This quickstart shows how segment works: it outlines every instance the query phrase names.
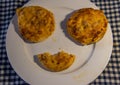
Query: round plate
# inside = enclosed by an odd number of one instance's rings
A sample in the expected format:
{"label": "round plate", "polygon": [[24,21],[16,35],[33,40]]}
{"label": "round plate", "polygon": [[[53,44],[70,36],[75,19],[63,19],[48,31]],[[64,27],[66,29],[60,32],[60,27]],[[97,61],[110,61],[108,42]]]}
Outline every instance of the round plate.
{"label": "round plate", "polygon": [[[24,6],[38,5],[48,9],[48,10],[52,11],[55,17],[56,25],[56,29],[54,33],[46,40],[42,42],[38,43],[30,43],[26,42],[19,36],[17,23],[17,19],[16,14],[11,21],[7,34],[6,41],[6,47],[9,60],[12,66],[19,76],[24,79],[24,80],[30,84],[35,85],[41,84],[42,85],[84,85],[89,83],[99,76],[106,66],[109,60],[111,55],[113,42],[112,39],[112,34],[110,26],[108,26],[108,29],[105,35],[102,40],[95,44],[85,46],[81,46],[81,45],[73,41],[67,34],[65,28],[66,30],[66,21],[69,17],[72,12],[78,9],[83,8],[89,8],[87,7],[98,8],[95,6],[87,0],[33,0],[28,3]],[[66,52],[76,55],[76,57],[75,61],[71,67],[63,71],[59,72],[50,72],[40,67],[37,63],[37,61],[34,56],[40,53],[49,52],[53,54],[58,52],[60,51],[63,50]],[[85,2],[86,4],[83,3]]]}

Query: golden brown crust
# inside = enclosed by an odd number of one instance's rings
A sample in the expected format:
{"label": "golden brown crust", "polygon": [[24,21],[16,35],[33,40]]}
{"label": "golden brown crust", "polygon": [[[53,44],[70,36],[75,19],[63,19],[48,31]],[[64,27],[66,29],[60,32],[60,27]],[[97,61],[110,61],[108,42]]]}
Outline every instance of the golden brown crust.
{"label": "golden brown crust", "polygon": [[37,55],[39,59],[39,60],[44,67],[51,71],[57,72],[60,71],[64,70],[70,67],[73,63],[75,59],[75,56],[73,54],[69,54],[63,51],[60,52],[56,54],[52,55],[51,54],[47,52],[42,54]]}
{"label": "golden brown crust", "polygon": [[107,29],[107,26],[108,22],[103,12],[100,10],[95,9],[91,8],[82,8],[84,9],[80,9],[74,12],[67,22],[67,30],[71,37],[83,45],[86,45],[98,42],[100,40],[101,40],[105,33]]}
{"label": "golden brown crust", "polygon": [[39,42],[44,40],[50,36],[53,32],[55,29],[55,23],[53,13],[42,7],[38,6],[30,6],[26,7],[18,8],[16,12],[17,12],[18,20],[18,24],[20,32],[24,39],[31,42]]}

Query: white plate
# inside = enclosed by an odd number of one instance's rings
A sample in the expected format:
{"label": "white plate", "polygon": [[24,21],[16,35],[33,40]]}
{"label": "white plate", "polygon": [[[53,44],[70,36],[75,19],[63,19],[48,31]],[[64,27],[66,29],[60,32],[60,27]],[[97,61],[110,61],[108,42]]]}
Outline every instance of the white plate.
{"label": "white plate", "polygon": [[[107,64],[109,60],[111,55],[113,42],[112,39],[112,35],[110,26],[108,26],[108,28],[107,32],[102,40],[100,40],[97,44],[85,46],[81,46],[70,39],[67,35],[64,28],[65,28],[65,22],[69,15],[69,14],[75,10],[88,7],[97,8],[96,6],[95,6],[87,0],[33,0],[26,4],[26,6],[31,5],[39,5],[43,7],[48,9],[54,13],[56,24],[56,29],[52,36],[51,36],[46,40],[40,43],[33,44],[31,43],[24,42],[23,40],[18,34],[16,30],[17,28],[17,20],[16,16],[14,16],[9,26],[6,39],[6,47],[9,60],[12,66],[19,76],[23,78],[24,80],[32,85],[85,85],[91,82],[100,75],[101,72],[103,71]],[[71,67],[64,71],[60,72],[50,72],[43,69],[36,64],[34,57],[34,55],[41,53],[46,52],[56,53],[62,50],[63,50],[69,53],[72,53],[76,55],[76,58],[74,63]]]}

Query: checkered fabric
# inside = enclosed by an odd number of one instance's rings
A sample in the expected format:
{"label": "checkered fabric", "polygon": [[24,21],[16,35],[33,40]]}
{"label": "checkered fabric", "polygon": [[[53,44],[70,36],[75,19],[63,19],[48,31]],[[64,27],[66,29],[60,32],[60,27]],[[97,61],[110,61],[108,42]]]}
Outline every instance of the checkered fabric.
{"label": "checkered fabric", "polygon": [[24,79],[23,81],[16,73],[11,66],[7,57],[6,51],[5,44],[6,35],[9,23],[15,13],[15,10],[16,8],[21,6],[25,4],[28,0],[0,0],[0,85],[23,85],[23,84],[27,85],[25,81],[24,83]]}
{"label": "checkered fabric", "polygon": [[[89,85],[120,85],[120,42],[119,44],[120,40],[120,0],[91,0],[91,2],[92,2],[102,10],[103,10],[107,17],[111,25],[113,36],[113,43],[114,41],[112,55],[110,60],[107,66],[100,76]],[[6,51],[5,44],[6,35],[9,23],[15,13],[15,9],[23,5],[30,0],[0,0],[0,85],[28,85],[27,83],[18,76],[11,66],[7,57]]]}

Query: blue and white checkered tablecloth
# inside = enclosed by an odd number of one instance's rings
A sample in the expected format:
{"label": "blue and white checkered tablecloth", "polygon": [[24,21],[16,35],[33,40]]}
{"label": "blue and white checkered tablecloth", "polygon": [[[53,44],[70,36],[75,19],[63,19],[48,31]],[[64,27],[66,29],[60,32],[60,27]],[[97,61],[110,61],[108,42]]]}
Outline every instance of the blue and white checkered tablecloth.
{"label": "blue and white checkered tablecloth", "polygon": [[[105,69],[98,78],[93,81],[90,85],[120,85],[120,0],[91,0],[92,3],[96,4],[96,6],[97,6],[104,11],[111,25],[111,27],[113,35],[113,49],[112,53],[111,58],[106,68]],[[5,43],[6,35],[9,23],[15,13],[15,10],[16,8],[21,6],[28,2],[28,0],[0,0],[0,85],[28,85],[27,82],[26,82],[19,77],[13,69],[10,64],[7,56],[6,51]]]}

